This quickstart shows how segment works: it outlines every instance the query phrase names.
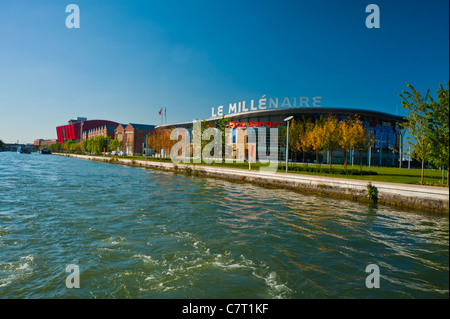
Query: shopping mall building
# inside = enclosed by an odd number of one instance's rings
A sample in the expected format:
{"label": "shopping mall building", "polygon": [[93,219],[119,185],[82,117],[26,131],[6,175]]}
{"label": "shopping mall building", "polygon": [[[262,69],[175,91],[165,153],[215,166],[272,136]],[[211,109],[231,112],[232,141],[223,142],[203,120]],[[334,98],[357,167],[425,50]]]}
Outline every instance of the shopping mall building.
{"label": "shopping mall building", "polygon": [[[402,132],[398,125],[404,121],[403,117],[393,115],[381,112],[358,109],[330,108],[314,107],[302,107],[300,108],[283,108],[242,112],[236,112],[224,116],[228,121],[228,127],[234,130],[238,127],[264,127],[268,128],[273,127],[285,126],[287,122],[283,120],[292,115],[295,120],[310,119],[314,121],[322,116],[333,115],[342,120],[350,116],[358,115],[364,126],[367,132],[372,132],[375,139],[374,145],[362,154],[363,165],[384,166],[398,166],[400,156],[398,151],[403,143]],[[157,126],[157,128],[187,128],[192,134],[193,122],[169,124]],[[343,153],[338,151],[333,151],[332,162],[335,164],[343,163],[344,159]],[[349,163],[359,164],[359,152],[351,151],[349,159]],[[320,164],[329,164],[329,155],[327,151],[319,155]],[[216,116],[206,120],[207,126],[214,127],[222,116]],[[285,161],[285,146],[278,148],[278,157],[279,161]],[[269,130],[266,130],[266,136],[264,140],[267,141],[266,152],[270,152],[270,137]],[[314,163],[316,159],[315,155],[312,153],[306,156],[307,162]],[[297,154],[292,157],[300,162],[303,158],[302,154]],[[256,140],[257,155],[260,151],[258,143],[260,140],[257,135]],[[232,135],[230,143],[235,143],[235,136]],[[258,134],[258,130],[255,130],[255,134]]]}

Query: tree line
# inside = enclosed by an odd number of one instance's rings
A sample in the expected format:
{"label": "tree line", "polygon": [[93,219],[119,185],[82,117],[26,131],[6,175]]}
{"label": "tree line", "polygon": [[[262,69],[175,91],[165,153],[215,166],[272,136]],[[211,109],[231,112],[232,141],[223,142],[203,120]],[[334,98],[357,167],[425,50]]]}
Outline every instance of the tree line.
{"label": "tree line", "polygon": [[[329,116],[323,116],[314,121],[310,119],[293,120],[290,124],[290,130],[289,139],[291,154],[296,151],[303,153],[303,163],[307,154],[313,152],[316,154],[316,162],[319,163],[319,154],[328,150],[331,160],[334,151],[343,151],[344,155],[344,167],[346,174],[349,154],[352,149],[360,152],[360,171],[362,171],[362,153],[368,149],[374,142],[373,132],[367,133],[363,126],[362,122],[358,116],[352,116],[340,121],[334,114]],[[159,155],[162,149],[165,156],[169,156],[170,149],[178,141],[170,140],[170,134],[173,128],[163,129],[159,128],[152,131],[148,136],[147,147],[154,149]],[[218,128],[222,133],[222,146],[225,147],[225,131],[228,121],[223,117],[211,126]],[[280,146],[285,146],[286,140],[286,135],[285,126],[279,126],[279,138]],[[201,121],[201,135],[207,127],[208,128],[206,121]],[[201,144],[202,149],[210,141],[202,139]],[[330,160],[330,169],[332,164]],[[225,154],[224,149],[222,154]]]}
{"label": "tree line", "polygon": [[164,157],[166,158],[170,156],[170,150],[176,142],[170,139],[170,135],[173,128],[165,129],[160,128],[156,128],[150,132],[147,136],[147,148],[152,149],[154,154],[160,157]]}
{"label": "tree line", "polygon": [[[171,140],[170,136],[173,129],[175,129],[174,127],[162,129],[163,128],[157,128],[153,130],[148,134],[147,139],[147,147],[153,149],[154,153],[162,157],[170,157],[170,151],[173,145],[179,141],[181,137],[177,140]],[[217,128],[221,131],[222,137],[222,154],[225,154],[225,129],[227,128],[228,120],[222,114],[222,119],[221,117],[218,121],[210,126]],[[205,130],[210,127],[205,120],[200,121],[200,134],[202,137]],[[202,138],[199,146],[201,151],[210,141],[210,140]],[[191,145],[191,154],[195,153]]]}
{"label": "tree line", "polygon": [[[330,169],[332,168],[332,162],[333,152],[342,151],[344,156],[344,169],[347,174],[348,157],[352,149],[359,152],[360,172],[362,171],[362,154],[372,146],[374,142],[374,137],[373,132],[367,132],[364,128],[363,123],[357,115],[349,116],[339,120],[336,115],[331,114],[326,116],[322,116],[314,120],[309,118],[293,119],[290,124],[289,129],[289,148],[292,159],[295,152],[302,153],[303,159],[303,163],[306,163],[306,156],[310,153],[314,153],[316,157],[316,163],[320,165],[319,154],[324,152],[328,152]],[[279,138],[281,146],[286,146],[286,126],[281,126],[279,130]]]}
{"label": "tree line", "polygon": [[59,152],[63,151],[70,152],[77,152],[92,153],[99,154],[103,152],[116,151],[119,149],[122,144],[116,139],[113,139],[109,137],[102,136],[99,136],[78,142],[75,140],[68,140],[63,143],[56,142],[56,143],[50,145],[49,148],[52,152]]}

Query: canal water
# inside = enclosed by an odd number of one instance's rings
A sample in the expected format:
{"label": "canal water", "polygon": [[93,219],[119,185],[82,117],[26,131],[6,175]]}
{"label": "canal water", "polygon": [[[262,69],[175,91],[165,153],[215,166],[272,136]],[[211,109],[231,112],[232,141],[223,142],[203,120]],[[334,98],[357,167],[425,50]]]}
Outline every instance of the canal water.
{"label": "canal water", "polygon": [[[0,156],[0,298],[449,298],[449,215],[402,210],[385,206],[371,207],[367,204],[245,184],[175,174],[166,172],[46,155],[3,152]],[[374,273],[365,272],[370,263],[379,268],[379,288],[367,288],[366,281],[374,284]],[[67,288],[66,282],[76,283],[67,265],[76,265],[79,269],[79,288]]]}

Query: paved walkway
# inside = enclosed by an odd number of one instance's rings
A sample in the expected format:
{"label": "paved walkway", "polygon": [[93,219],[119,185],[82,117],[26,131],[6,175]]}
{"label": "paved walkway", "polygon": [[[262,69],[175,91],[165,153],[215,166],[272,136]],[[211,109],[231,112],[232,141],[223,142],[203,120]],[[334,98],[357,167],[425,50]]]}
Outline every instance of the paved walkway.
{"label": "paved walkway", "polygon": [[[225,168],[205,166],[197,166],[195,167],[210,171],[212,169],[216,171],[222,171],[228,174],[234,174],[244,176],[254,176],[263,177],[269,179],[274,179],[313,185],[324,185],[334,187],[341,187],[358,189],[366,191],[368,182],[369,181],[361,180],[329,177],[297,174],[288,173],[288,174],[279,172],[275,173],[269,173],[261,171]],[[426,186],[418,185],[395,183],[372,181],[371,184],[377,187],[381,197],[387,194],[391,195],[394,194],[410,197],[417,197],[425,199],[429,199],[446,201],[448,207],[449,197],[449,188],[443,187]]]}

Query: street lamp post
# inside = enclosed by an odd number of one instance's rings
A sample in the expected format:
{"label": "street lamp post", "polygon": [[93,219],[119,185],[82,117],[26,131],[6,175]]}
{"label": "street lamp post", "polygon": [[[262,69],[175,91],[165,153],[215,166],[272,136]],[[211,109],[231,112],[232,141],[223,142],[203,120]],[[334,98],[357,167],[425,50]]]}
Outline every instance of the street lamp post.
{"label": "street lamp post", "polygon": [[403,136],[405,132],[401,129],[401,126],[397,124],[396,127],[396,131],[397,131],[400,138],[399,139],[399,168],[402,168],[403,156],[402,157],[403,147]]}
{"label": "street lamp post", "polygon": [[289,139],[289,123],[293,118],[293,116],[290,116],[286,118],[283,120],[287,122],[287,130],[286,147],[286,173],[288,173],[288,157]]}
{"label": "street lamp post", "polygon": [[82,140],[83,127],[84,121],[81,121],[80,130],[80,140],[82,143],[83,138]]}

